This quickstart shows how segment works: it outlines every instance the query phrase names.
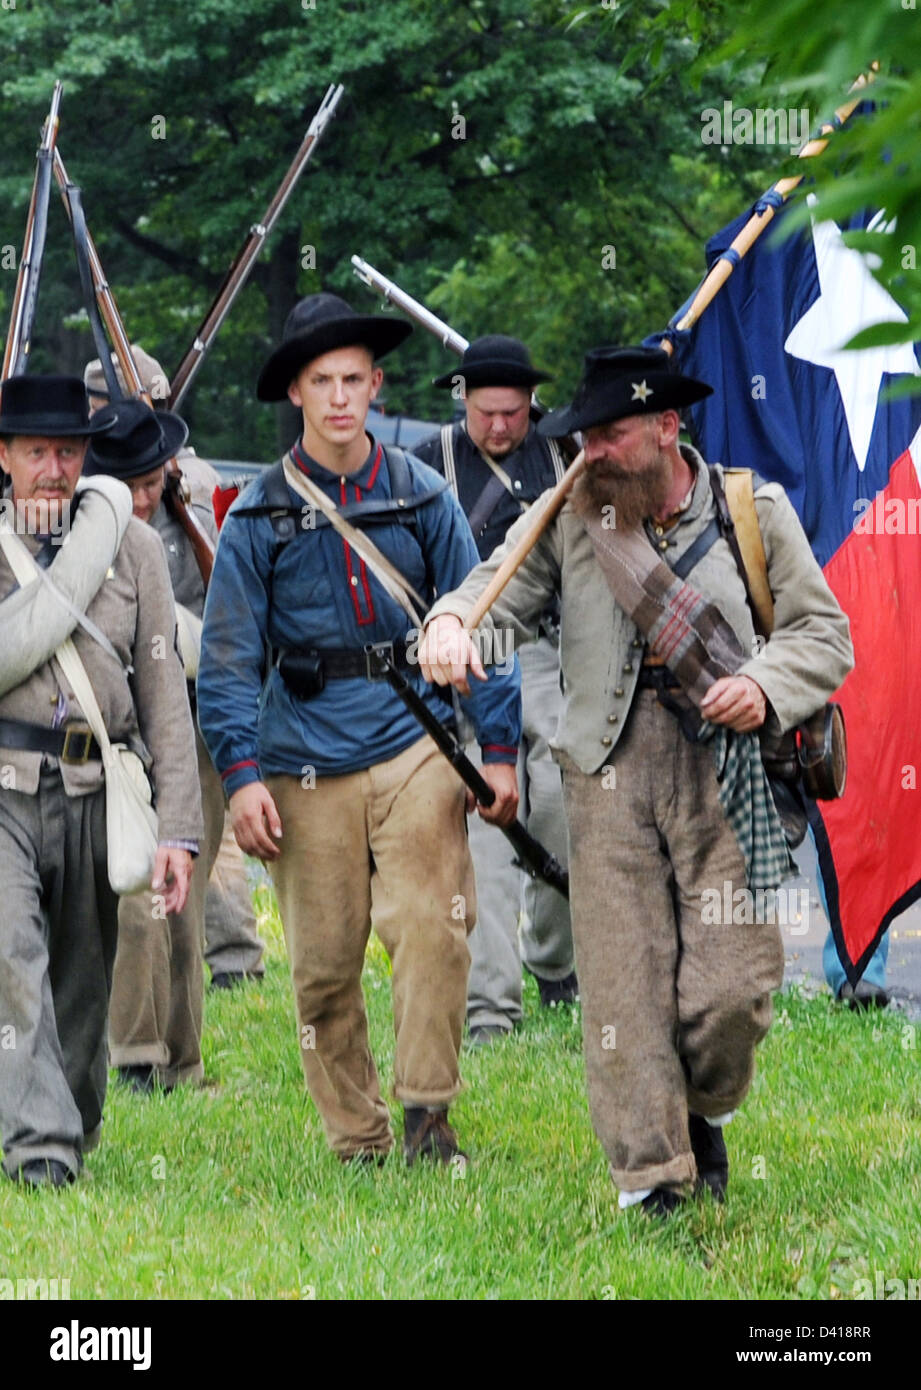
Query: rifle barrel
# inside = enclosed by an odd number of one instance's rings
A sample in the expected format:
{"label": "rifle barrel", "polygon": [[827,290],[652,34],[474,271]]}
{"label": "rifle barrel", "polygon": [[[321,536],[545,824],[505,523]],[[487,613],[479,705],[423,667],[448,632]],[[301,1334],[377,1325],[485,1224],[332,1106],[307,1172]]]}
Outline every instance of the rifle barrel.
{"label": "rifle barrel", "polygon": [[356,276],[365,284],[377,291],[384,300],[392,303],[410,318],[438,338],[441,344],[461,356],[469,345],[469,341],[393,282],[360,257],[354,254],[350,259]]}
{"label": "rifle barrel", "polygon": [[39,280],[44,248],[51,177],[50,164],[59,126],[59,113],[63,83],[56,81],[36,157],[36,166],[27,219],[2,367],[2,379],[24,372],[31,343],[31,332],[36,310]]}
{"label": "rifle barrel", "polygon": [[[386,652],[372,644],[364,649],[376,668],[438,746],[482,806],[491,806],[495,799],[495,793],[465,753],[455,734],[432,713],[406,678],[393,663]],[[516,820],[509,826],[497,826],[516,850],[519,864],[533,878],[540,878],[568,898],[569,894],[569,873],[540,842],[534,838],[520,821]]]}
{"label": "rifle barrel", "polygon": [[195,335],[191,344],[173,376],[168,408],[175,411],[186,394],[230,308],[246,282],[267,238],[273,229],[288,199],[332,117],[345,89],[342,85],[331,84],[313,117],[300,147],[260,221],[252,225],[220,288]]}

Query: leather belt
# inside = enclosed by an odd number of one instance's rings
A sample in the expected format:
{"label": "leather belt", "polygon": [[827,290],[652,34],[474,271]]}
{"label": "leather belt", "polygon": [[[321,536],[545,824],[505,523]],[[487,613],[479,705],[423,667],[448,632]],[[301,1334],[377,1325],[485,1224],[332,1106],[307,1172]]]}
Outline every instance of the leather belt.
{"label": "leather belt", "polygon": [[650,662],[644,661],[641,665],[637,684],[638,688],[672,692],[680,690],[680,684],[664,663]]}
{"label": "leather belt", "polygon": [[75,723],[61,728],[52,728],[21,721],[0,718],[0,746],[10,749],[39,752],[55,756],[65,765],[82,765],[91,760],[100,760],[102,755],[98,744],[88,725]]}
{"label": "leather belt", "polygon": [[405,641],[396,643],[390,642],[369,643],[365,648],[351,649],[295,648],[281,649],[279,656],[289,655],[321,658],[323,674],[326,680],[362,678],[377,680],[384,679],[375,672],[370,656],[372,651],[384,651],[399,671],[408,671],[419,664],[409,662]]}

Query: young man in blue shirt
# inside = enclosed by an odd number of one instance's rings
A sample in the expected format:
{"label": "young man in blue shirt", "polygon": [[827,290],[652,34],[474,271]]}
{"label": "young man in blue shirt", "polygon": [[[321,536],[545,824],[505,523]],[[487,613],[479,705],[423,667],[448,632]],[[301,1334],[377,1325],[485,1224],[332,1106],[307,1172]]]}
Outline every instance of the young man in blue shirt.
{"label": "young man in blue shirt", "polygon": [[[406,1110],[404,1154],[449,1160],[460,1151],[446,1109],[461,1087],[457,1062],[464,1019],[469,958],[466,937],[475,920],[473,876],[466,836],[464,788],[453,770],[391,690],[368,675],[367,644],[393,643],[394,658],[432,709],[444,717],[446,709],[413,664],[412,621],[377,576],[375,561],[328,523],[329,503],[348,514],[425,603],[456,586],[479,559],[464,513],[435,473],[410,456],[386,451],[364,431],[367,411],[383,380],[375,360],[404,340],[409,325],[384,317],[356,315],[339,297],[319,293],[294,306],[280,345],[263,368],[256,393],[265,401],[288,399],[303,413],[303,433],[279,468],[267,470],[232,507],[225,520],[206,606],[198,689],[200,726],[230,801],[234,829],[240,848],[267,861],[275,883],[292,971],[305,1076],[331,1147],[344,1160],[381,1158],[392,1148],[392,1131],[370,1051],[360,977],[371,920],[392,960],[395,1033],[394,1093]],[[506,824],[517,811],[516,759],[520,728],[520,685],[517,662],[495,670],[467,704],[483,751],[484,773],[497,798],[483,818]],[[303,504],[318,489],[321,507]]]}

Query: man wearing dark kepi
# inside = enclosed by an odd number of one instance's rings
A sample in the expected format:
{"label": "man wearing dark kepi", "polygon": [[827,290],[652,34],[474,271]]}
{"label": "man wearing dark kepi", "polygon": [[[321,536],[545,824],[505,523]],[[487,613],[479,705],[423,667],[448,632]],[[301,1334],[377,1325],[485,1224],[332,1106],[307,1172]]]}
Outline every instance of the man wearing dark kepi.
{"label": "man wearing dark kepi", "polygon": [[[202,829],[191,716],[175,640],[176,620],[165,557],[157,536],[133,517],[129,490],[114,478],[80,479],[88,439],[100,440],[112,422],[89,419],[84,383],[69,376],[29,376],[5,380],[0,401],[0,462],[10,479],[0,524],[0,996],[0,1130],[5,1174],[29,1186],[64,1187],[79,1174],[85,1153],[99,1141],[107,1076],[106,1039],[107,1007],[116,947],[118,900],[108,881],[106,795],[100,748],[55,654],[69,636],[82,663],[111,742],[125,744],[146,763],[153,786],[160,838],[151,884],[166,914],[183,908]],[[23,582],[33,564],[46,572]]]}
{"label": "man wearing dark kepi", "polygon": [[[474,921],[474,884],[465,826],[465,791],[455,772],[386,684],[373,680],[368,645],[385,646],[437,715],[447,709],[418,673],[412,634],[433,594],[457,586],[479,557],[462,510],[436,473],[400,449],[383,449],[365,430],[366,415],[384,376],[376,362],[412,331],[396,319],[356,314],[342,298],[322,292],[300,301],[288,316],[282,341],[262,369],[256,393],[264,401],[290,400],[302,413],[303,431],[284,459],[247,488],[225,517],[205,610],[198,692],[198,721],[227,793],[238,844],[268,862],[277,894],[292,972],[302,1067],[332,1150],[343,1160],[381,1161],[394,1143],[371,1052],[360,976],[372,922],[393,963],[394,1095],[404,1109],[404,1155],[450,1162],[460,1151],[447,1109],[461,1088],[458,1065],[469,965],[466,937]],[[512,660],[468,705],[496,801],[483,817],[506,823],[515,815],[520,707],[518,665]]]}
{"label": "man wearing dark kepi", "polygon": [[[551,595],[560,593],[564,704],[555,751],[562,768],[570,847],[571,898],[590,1108],[623,1207],[641,1204],[648,1213],[671,1214],[697,1185],[722,1200],[728,1183],[728,1158],[722,1130],[749,1090],[756,1046],[771,1022],[771,992],[782,983],[783,948],[772,911],[726,913],[714,924],[713,903],[763,901],[794,868],[761,759],[759,739],[796,726],[836,691],[854,662],[848,627],[780,485],[757,483],[754,498],[774,601],[774,629],[762,650],[726,531],[715,523],[723,471],[679,440],[681,408],[711,393],[709,385],[671,373],[662,350],[604,347],[588,352],[574,401],[542,420],[539,429],[550,436],[582,430],[586,465],[566,501],[481,623],[512,626],[520,642],[530,638]],[[497,552],[431,610],[419,656],[426,675],[464,690],[468,671],[483,679],[476,652],[460,623],[531,519],[523,517]]]}
{"label": "man wearing dark kepi", "polygon": [[[504,335],[487,335],[470,343],[458,368],[436,379],[434,385],[461,394],[466,414],[417,447],[416,454],[445,476],[471,524],[480,559],[488,558],[517,518],[562,477],[564,463],[557,441],[540,436],[530,418],[531,390],[548,375],[534,367],[524,343]],[[513,862],[506,840],[475,819],[470,823],[470,842],[477,879],[477,925],[470,938],[471,964],[467,1009],[471,1045],[483,1045],[508,1034],[522,1018],[522,963],[536,977],[542,1005],[572,1003],[578,997],[568,903],[554,888],[523,873]],[[554,597],[541,618],[536,639],[520,648],[523,729],[519,765],[519,801],[527,808],[527,829],[565,865],[566,842],[560,773],[549,752],[561,709],[558,602]]]}

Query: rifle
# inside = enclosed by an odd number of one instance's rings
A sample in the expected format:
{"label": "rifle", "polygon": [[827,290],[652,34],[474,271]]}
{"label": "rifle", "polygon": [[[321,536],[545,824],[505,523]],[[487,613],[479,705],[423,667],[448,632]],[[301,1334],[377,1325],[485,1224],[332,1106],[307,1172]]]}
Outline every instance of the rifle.
{"label": "rifle", "polygon": [[261,221],[253,225],[246,240],[230,268],[220,289],[172,379],[168,409],[177,410],[232,304],[246,282],[265,241],[275,224],[333,114],[345,88],[331,84],[309,126],[303,141]]}
{"label": "rifle", "polygon": [[[495,793],[466,755],[455,734],[434,715],[391,659],[386,649],[389,644],[368,643],[364,648],[372,675],[385,679],[394,691],[434,741],[465,783],[473,792],[478,803],[488,807],[495,801]],[[516,863],[534,879],[539,878],[569,899],[569,875],[553,854],[531,835],[521,821],[515,820],[509,827],[498,827],[513,846],[518,856]]]}
{"label": "rifle", "polygon": [[36,166],[8,333],[4,353],[1,380],[25,371],[31,344],[31,336],[35,315],[46,232],[51,180],[51,165],[59,124],[59,110],[63,86],[58,80],[54,87],[49,112],[44,123],[40,145],[36,157]]}
{"label": "rifle", "polygon": [[356,275],[362,282],[378,292],[384,300],[392,303],[409,318],[436,336],[443,345],[461,356],[469,345],[469,341],[430,311],[423,305],[357,255],[353,255],[350,260]]}
{"label": "rifle", "polygon": [[[118,307],[105,275],[95,243],[85,224],[80,189],[70,181],[59,150],[55,149],[53,169],[74,234],[79,269],[98,351],[112,400],[117,400],[123,394],[112,366],[109,346],[98,318],[100,313],[114,349],[128,393],[153,406],[153,400],[142,384]],[[209,583],[214,557],[214,544],[189,504],[190,492],[177,460],[173,457],[166,465],[165,504],[190,540],[205,585]]]}
{"label": "rifle", "polygon": [[[384,300],[390,302],[410,319],[436,336],[443,345],[462,357],[470,342],[397,285],[359,256],[353,254],[351,261],[355,274],[362,282],[378,292]],[[562,453],[567,462],[571,462],[578,452],[578,444],[568,435],[558,441]],[[532,421],[538,422],[546,412],[536,396],[532,391],[530,414]]]}

